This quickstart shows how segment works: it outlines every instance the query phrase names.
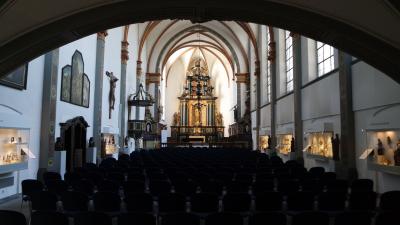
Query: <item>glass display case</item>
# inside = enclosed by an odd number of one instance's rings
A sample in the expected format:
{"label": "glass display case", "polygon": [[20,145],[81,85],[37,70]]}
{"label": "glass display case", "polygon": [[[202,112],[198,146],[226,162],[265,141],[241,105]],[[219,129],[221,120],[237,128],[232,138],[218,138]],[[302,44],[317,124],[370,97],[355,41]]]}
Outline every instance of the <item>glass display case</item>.
{"label": "glass display case", "polygon": [[117,135],[113,134],[106,133],[102,133],[102,149],[103,155],[112,155],[118,153],[119,147],[117,143],[118,139]]}
{"label": "glass display case", "polygon": [[365,133],[367,133],[367,150],[370,149],[370,154],[373,162],[381,165],[392,166],[400,166],[400,139],[399,141],[400,134],[400,130],[369,130]]}
{"label": "glass display case", "polygon": [[277,135],[277,148],[278,152],[284,155],[288,155],[291,151],[291,144],[293,136],[292,134],[281,134]]}
{"label": "glass display case", "polygon": [[266,151],[269,147],[270,137],[267,135],[263,136],[260,136],[259,145],[260,145],[259,148],[260,151]]}
{"label": "glass display case", "polygon": [[[29,150],[29,135],[30,129],[8,128],[0,128],[0,172],[12,172],[10,171],[3,171],[6,166],[11,166],[21,164],[26,164],[26,168],[27,166]],[[12,167],[17,171],[18,167]],[[25,168],[19,168],[24,170]]]}
{"label": "glass display case", "polygon": [[306,152],[311,155],[319,156],[328,158],[332,158],[333,156],[332,142],[333,132],[328,132],[324,131],[326,132],[316,132],[308,133],[308,138],[307,136],[308,144],[306,148]]}

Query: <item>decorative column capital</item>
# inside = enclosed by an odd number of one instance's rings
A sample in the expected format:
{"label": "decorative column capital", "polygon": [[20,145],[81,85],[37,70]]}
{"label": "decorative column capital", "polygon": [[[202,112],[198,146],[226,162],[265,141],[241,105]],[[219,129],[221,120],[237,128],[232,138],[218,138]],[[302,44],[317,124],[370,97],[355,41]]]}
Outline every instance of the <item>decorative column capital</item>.
{"label": "decorative column capital", "polygon": [[126,41],[122,41],[121,44],[121,63],[123,64],[127,64],[127,62],[129,59],[129,53],[128,49],[129,43]]}
{"label": "decorative column capital", "polygon": [[146,73],[146,85],[148,85],[152,83],[156,83],[154,84],[159,85],[161,80],[161,74],[159,73]]}
{"label": "decorative column capital", "polygon": [[268,60],[272,62],[274,62],[276,58],[276,42],[274,41],[272,42],[271,42],[267,45],[269,45]]}
{"label": "decorative column capital", "polygon": [[107,30],[103,30],[105,31],[101,31],[97,33],[97,38],[103,40],[105,40],[105,37],[109,35],[108,34]]}
{"label": "decorative column capital", "polygon": [[137,63],[136,73],[138,77],[142,75],[142,69],[141,64],[142,66],[142,61],[138,60]]}
{"label": "decorative column capital", "polygon": [[241,83],[249,83],[249,73],[238,73],[234,76],[236,76],[236,81],[238,84]]}

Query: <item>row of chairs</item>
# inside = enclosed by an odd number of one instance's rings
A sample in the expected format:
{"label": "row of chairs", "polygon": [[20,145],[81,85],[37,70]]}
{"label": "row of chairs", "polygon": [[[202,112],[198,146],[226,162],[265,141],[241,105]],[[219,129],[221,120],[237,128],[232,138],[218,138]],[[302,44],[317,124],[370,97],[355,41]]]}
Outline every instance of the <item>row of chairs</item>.
{"label": "row of chairs", "polygon": [[[96,192],[93,196],[93,207],[95,211],[117,212],[122,210],[121,203],[125,203],[127,211],[146,212],[184,212],[189,211],[201,213],[210,213],[223,211],[230,212],[238,212],[247,213],[257,211],[306,211],[310,210],[329,211],[360,210],[378,211],[385,210],[400,210],[399,202],[400,200],[400,191],[393,191],[382,194],[379,207],[377,209],[376,192],[359,192],[351,193],[347,202],[346,199],[346,194],[341,192],[325,192],[316,197],[310,192],[298,192],[289,194],[286,199],[283,194],[278,192],[267,192],[253,196],[245,193],[230,193],[223,196],[219,196],[211,193],[199,193],[189,196],[177,193],[171,193],[154,196],[148,193],[126,193],[122,198],[119,194],[111,192]],[[60,201],[55,194],[47,191],[34,192],[31,198],[32,210],[58,210],[61,203],[63,211],[87,211],[90,207],[90,198],[85,194],[80,192],[68,191],[61,194]]]}
{"label": "row of chairs", "polygon": [[[273,180],[263,180],[257,181],[251,184],[240,181],[232,181],[226,184],[216,181],[210,180],[199,183],[188,180],[176,180],[172,182],[164,180],[154,180],[147,182],[136,180],[131,180],[125,181],[120,184],[112,180],[103,180],[96,185],[91,180],[85,179],[77,179],[70,183],[63,180],[54,179],[56,180],[47,180],[45,185],[36,180],[23,180],[22,187],[23,194],[29,195],[30,192],[44,190],[48,190],[59,195],[68,190],[74,190],[83,192],[91,196],[96,191],[109,191],[118,193],[122,189],[125,193],[130,192],[149,192],[155,195],[173,192],[178,192],[190,195],[200,192],[207,192],[219,194],[240,192],[243,193],[251,193],[255,194],[270,191],[277,191],[286,194],[294,192],[303,191],[312,192],[316,195],[325,191],[330,192],[334,191],[348,193],[347,181],[343,180],[333,180],[324,186],[317,180],[308,180],[300,183],[296,180],[280,180],[276,182]],[[367,179],[360,179],[353,182],[351,193],[356,192],[372,192],[372,188],[368,185],[363,186],[357,184],[369,183]]]}
{"label": "row of chairs", "polygon": [[[134,224],[143,225],[174,225],[178,224],[193,225],[219,225],[223,224],[236,225],[244,225],[246,220],[248,225],[263,225],[267,224],[280,225],[328,225],[332,224],[337,225],[398,225],[398,216],[394,212],[379,213],[376,217],[372,214],[367,212],[347,212],[335,215],[333,218],[328,214],[316,212],[305,212],[289,216],[282,213],[259,213],[244,217],[242,215],[234,213],[217,213],[209,215],[205,217],[199,217],[198,215],[187,213],[181,213],[167,214],[157,217],[151,214],[123,213],[116,216],[116,221],[118,225],[130,225]],[[30,225],[70,225],[70,220],[69,215],[57,212],[38,211],[33,213],[30,221]],[[109,215],[99,212],[85,212],[72,215],[73,225],[113,225],[112,219]],[[13,211],[0,210],[0,221],[5,224],[10,225],[28,225],[23,214]]]}

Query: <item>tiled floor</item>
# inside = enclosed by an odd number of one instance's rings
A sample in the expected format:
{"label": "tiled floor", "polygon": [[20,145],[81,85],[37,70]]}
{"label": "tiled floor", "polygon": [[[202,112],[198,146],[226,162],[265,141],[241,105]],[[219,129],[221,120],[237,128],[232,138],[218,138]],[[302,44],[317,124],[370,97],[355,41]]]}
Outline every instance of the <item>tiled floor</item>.
{"label": "tiled floor", "polygon": [[17,195],[0,201],[0,210],[9,210],[21,212],[22,212],[28,219],[30,214],[29,211],[29,207],[27,202],[24,202],[21,209],[21,195]]}

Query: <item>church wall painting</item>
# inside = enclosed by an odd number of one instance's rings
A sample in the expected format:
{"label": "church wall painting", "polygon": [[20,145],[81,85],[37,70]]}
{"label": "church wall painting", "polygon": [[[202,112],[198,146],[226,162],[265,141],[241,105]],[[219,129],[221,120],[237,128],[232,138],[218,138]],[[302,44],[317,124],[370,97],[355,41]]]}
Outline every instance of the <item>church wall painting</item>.
{"label": "church wall painting", "polygon": [[89,108],[90,100],[90,81],[88,77],[84,72],[84,63],[82,55],[77,49],[72,57],[72,61],[71,65],[67,65],[62,68],[61,89],[61,95],[60,97],[61,101],[67,102],[75,105],[84,107]]}

